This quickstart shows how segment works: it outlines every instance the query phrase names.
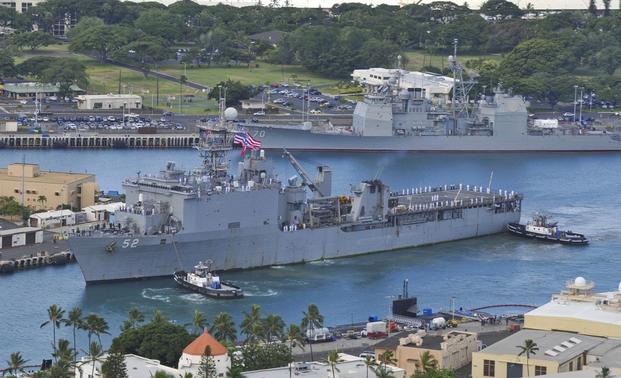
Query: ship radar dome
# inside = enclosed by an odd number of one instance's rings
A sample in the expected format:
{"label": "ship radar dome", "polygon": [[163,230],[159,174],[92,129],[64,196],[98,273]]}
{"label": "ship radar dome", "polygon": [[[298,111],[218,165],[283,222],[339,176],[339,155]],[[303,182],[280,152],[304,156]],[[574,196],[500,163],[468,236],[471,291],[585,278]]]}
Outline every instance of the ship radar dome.
{"label": "ship radar dome", "polygon": [[586,284],[586,279],[580,276],[575,279],[574,284],[576,286],[585,286]]}
{"label": "ship radar dome", "polygon": [[230,121],[237,119],[238,113],[236,109],[232,107],[230,107],[226,109],[225,108],[224,115],[225,120]]}

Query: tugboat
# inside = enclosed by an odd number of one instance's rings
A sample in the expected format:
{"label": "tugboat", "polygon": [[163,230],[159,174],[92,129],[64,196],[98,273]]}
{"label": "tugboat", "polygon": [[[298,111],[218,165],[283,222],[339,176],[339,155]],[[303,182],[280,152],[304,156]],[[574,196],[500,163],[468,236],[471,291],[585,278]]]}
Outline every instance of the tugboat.
{"label": "tugboat", "polygon": [[533,220],[524,225],[517,223],[509,223],[507,226],[508,231],[520,236],[567,244],[578,245],[584,245],[589,243],[588,239],[583,234],[575,233],[571,231],[562,231],[558,229],[557,222],[549,222],[546,216],[537,214],[533,218]]}
{"label": "tugboat", "polygon": [[195,266],[193,272],[176,271],[173,276],[174,280],[181,286],[185,288],[209,297],[219,299],[231,299],[242,298],[244,295],[242,289],[229,283],[220,281],[220,277],[210,271],[211,261],[201,262]]}

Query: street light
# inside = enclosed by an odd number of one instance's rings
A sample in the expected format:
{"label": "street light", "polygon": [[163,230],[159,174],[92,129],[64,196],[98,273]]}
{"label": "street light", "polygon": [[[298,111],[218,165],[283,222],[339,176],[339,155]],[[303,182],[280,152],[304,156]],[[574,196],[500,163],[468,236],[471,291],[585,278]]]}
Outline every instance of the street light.
{"label": "street light", "polygon": [[580,112],[579,121],[582,126],[582,113],[583,97],[583,93],[584,87],[580,87]]}
{"label": "street light", "polygon": [[575,125],[576,119],[576,107],[577,95],[577,91],[578,85],[574,85],[574,99],[573,116],[573,121]]}

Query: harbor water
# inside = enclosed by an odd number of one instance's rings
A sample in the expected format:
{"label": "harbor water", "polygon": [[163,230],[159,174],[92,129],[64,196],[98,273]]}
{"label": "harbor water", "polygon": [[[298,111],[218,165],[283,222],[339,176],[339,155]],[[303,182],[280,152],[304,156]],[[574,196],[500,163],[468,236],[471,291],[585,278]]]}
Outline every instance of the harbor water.
{"label": "harbor water", "polygon": [[[328,325],[362,321],[371,315],[386,316],[392,298],[399,293],[403,279],[410,281],[410,294],[418,297],[421,308],[448,309],[454,296],[457,307],[470,308],[495,304],[542,304],[568,280],[580,275],[596,282],[596,290],[606,291],[616,289],[621,279],[621,218],[618,214],[621,202],[621,154],[607,153],[578,154],[418,154],[380,153],[354,154],[320,154],[298,153],[297,157],[313,177],[314,165],[327,163],[333,170],[333,193],[348,192],[352,184],[364,179],[380,178],[394,190],[424,186],[462,183],[487,187],[493,172],[492,188],[523,192],[523,220],[540,211],[550,215],[563,227],[586,234],[592,241],[586,248],[540,243],[505,234],[403,250],[327,261],[224,273],[222,278],[240,285],[248,294],[243,300],[218,301],[178,289],[171,278],[85,286],[78,264],[27,271],[0,277],[0,360],[7,360],[11,352],[19,351],[33,363],[50,356],[52,331],[49,327],[39,328],[46,319],[48,305],[57,304],[67,310],[77,305],[87,314],[93,312],[103,316],[109,323],[112,336],[116,335],[130,308],[138,307],[149,317],[157,308],[168,318],[181,324],[190,323],[193,311],[198,308],[210,320],[219,312],[230,312],[238,325],[251,304],[259,304],[264,314],[278,313],[288,322],[299,322],[307,305],[316,302]],[[39,163],[42,169],[95,173],[102,190],[121,190],[121,181],[129,175],[155,173],[171,160],[189,170],[200,163],[194,150],[131,150],[81,151],[77,150],[23,151],[0,150],[0,167],[20,160],[24,154],[27,162]],[[279,152],[267,153],[273,160],[282,181],[296,174]],[[57,337],[71,339],[71,329],[64,327],[57,332]],[[80,335],[78,349],[86,349],[86,335]],[[232,156],[231,166],[235,168],[238,157]],[[101,338],[109,346],[111,335]]]}

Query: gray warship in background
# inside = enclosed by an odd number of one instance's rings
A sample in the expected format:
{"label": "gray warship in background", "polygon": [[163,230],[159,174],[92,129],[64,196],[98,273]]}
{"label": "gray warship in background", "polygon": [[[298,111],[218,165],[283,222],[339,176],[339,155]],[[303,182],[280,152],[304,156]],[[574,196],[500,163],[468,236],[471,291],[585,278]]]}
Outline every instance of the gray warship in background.
{"label": "gray warship in background", "polygon": [[202,126],[200,150],[203,165],[187,173],[169,162],[159,176],[139,176],[123,182],[127,205],[115,214],[117,226],[88,236],[70,236],[68,241],[87,283],[161,276],[169,276],[176,270],[190,270],[198,261],[211,260],[214,271],[296,263],[364,254],[474,237],[502,232],[506,224],[520,221],[522,195],[517,193],[467,185],[409,188],[396,192],[377,179],[362,182],[353,188],[350,195],[334,195],[331,191],[332,171],[326,166],[317,167],[317,178],[313,181],[289,151],[283,151],[301,177],[293,176],[283,185],[274,172],[263,150],[248,154],[239,164],[236,175],[229,175],[227,154],[232,148],[234,137],[232,125],[215,127]]}
{"label": "gray warship in background", "polygon": [[318,151],[324,150],[341,151],[395,151],[506,152],[541,151],[555,152],[570,151],[621,151],[621,134],[604,128],[590,129],[576,124],[564,125],[529,120],[526,101],[522,97],[506,92],[499,87],[495,89],[493,94],[471,101],[468,94],[474,83],[463,79],[463,68],[455,57],[451,56],[448,63],[454,73],[451,104],[437,104],[430,99],[423,84],[404,88],[400,83],[404,70],[393,70],[393,76],[380,84],[372,85],[366,83],[364,100],[357,103],[353,115],[352,127],[336,127],[329,123],[315,124],[307,121],[297,125],[281,125],[257,123],[237,124],[240,129],[248,131],[253,137],[261,139],[263,148]]}

